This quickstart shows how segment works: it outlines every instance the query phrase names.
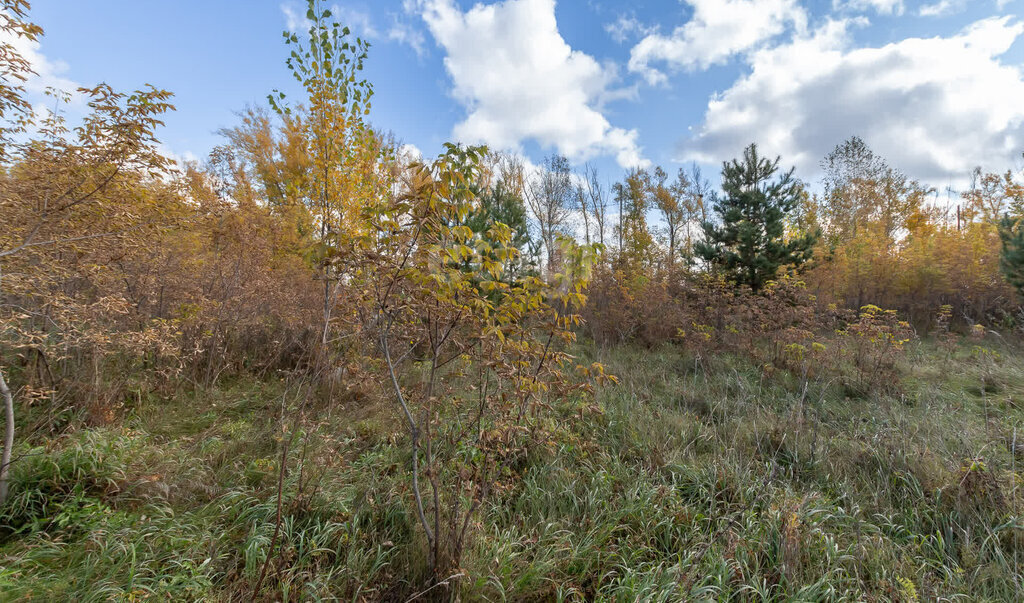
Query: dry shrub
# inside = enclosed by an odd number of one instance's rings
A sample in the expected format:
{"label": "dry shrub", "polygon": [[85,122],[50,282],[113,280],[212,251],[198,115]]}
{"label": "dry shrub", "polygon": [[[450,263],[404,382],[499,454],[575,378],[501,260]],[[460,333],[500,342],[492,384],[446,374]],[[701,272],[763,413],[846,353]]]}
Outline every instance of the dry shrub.
{"label": "dry shrub", "polygon": [[975,514],[1000,513],[1006,511],[1009,506],[1001,484],[995,473],[988,467],[983,458],[978,457],[964,460],[960,468],[954,475],[954,482],[948,485],[944,490],[946,503],[961,512]]}
{"label": "dry shrub", "polygon": [[884,310],[876,306],[869,305],[862,307],[857,319],[837,331],[838,337],[835,342],[832,362],[843,383],[851,393],[863,395],[876,392],[895,393],[900,390],[900,369],[899,364],[905,353],[905,345],[914,335],[909,323],[901,320],[895,310]]}
{"label": "dry shrub", "polygon": [[633,342],[649,347],[667,343],[679,344],[699,359],[722,353],[740,354],[758,363],[769,376],[781,370],[802,379],[835,378],[853,394],[897,393],[904,346],[913,336],[913,329],[893,311],[869,305],[857,313],[830,305],[823,308],[800,280],[789,274],[771,282],[758,294],[705,274],[690,274],[675,278],[630,278],[622,271],[600,270],[590,285],[590,302],[584,311],[587,331],[598,344]]}
{"label": "dry shrub", "polygon": [[595,273],[588,290],[588,304],[585,310],[585,318],[589,335],[599,344],[604,345],[634,341],[648,347],[674,340],[686,323],[683,308],[665,280],[643,276],[631,277],[624,271],[601,267]]}

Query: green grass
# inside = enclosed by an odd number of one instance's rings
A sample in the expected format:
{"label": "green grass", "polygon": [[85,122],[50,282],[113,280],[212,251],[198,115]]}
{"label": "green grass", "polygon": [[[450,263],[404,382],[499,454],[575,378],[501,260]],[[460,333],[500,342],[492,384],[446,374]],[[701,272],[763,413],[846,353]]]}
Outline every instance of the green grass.
{"label": "green grass", "polygon": [[[606,363],[622,383],[598,393],[601,414],[579,419],[557,448],[533,453],[514,486],[490,498],[478,519],[456,583],[462,600],[518,601],[839,600],[1021,600],[1024,557],[1020,462],[1024,462],[1024,354],[1018,349],[988,341],[999,357],[979,353],[966,341],[951,357],[927,341],[909,349],[899,395],[850,397],[827,376],[806,382],[782,372],[768,377],[746,359],[725,355],[698,362],[676,349],[582,348],[580,354]],[[13,473],[12,500],[0,513],[0,601],[249,600],[274,535],[280,433],[276,426],[284,388],[279,384],[240,381],[209,392],[165,400],[141,398],[117,424],[23,445]],[[405,440],[390,406],[354,402],[343,408],[322,408],[288,456],[291,467],[303,462],[303,482],[294,470],[286,481],[279,562],[271,563],[265,596],[285,600],[405,600],[417,590],[423,573],[423,539],[410,507]]]}

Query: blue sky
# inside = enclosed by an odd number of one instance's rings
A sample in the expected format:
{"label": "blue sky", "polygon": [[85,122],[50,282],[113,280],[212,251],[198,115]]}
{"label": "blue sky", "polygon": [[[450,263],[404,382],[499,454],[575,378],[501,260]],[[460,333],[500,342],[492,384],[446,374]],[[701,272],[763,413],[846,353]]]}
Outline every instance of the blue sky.
{"label": "blue sky", "polygon": [[[516,0],[471,2],[460,0],[325,1],[342,21],[372,43],[367,73],[376,88],[372,122],[430,155],[449,139],[520,151],[535,162],[549,152],[563,152],[576,164],[593,161],[610,180],[632,165],[660,164],[670,169],[698,160],[714,173],[721,161],[737,155],[745,144],[754,140],[813,182],[821,156],[854,133],[898,167],[936,187],[962,183],[975,164],[994,170],[1019,166],[1024,144],[1024,19],[1017,16],[1024,0],[661,0],[631,2],[604,0]],[[220,141],[216,130],[237,123],[236,111],[260,102],[275,88],[290,89],[281,30],[301,26],[304,3],[297,0],[138,1],[118,0],[36,0],[31,16],[47,33],[30,55],[40,74],[32,87],[108,84],[124,90],[150,83],[174,91],[177,110],[160,136],[169,151],[184,157],[202,157]]]}

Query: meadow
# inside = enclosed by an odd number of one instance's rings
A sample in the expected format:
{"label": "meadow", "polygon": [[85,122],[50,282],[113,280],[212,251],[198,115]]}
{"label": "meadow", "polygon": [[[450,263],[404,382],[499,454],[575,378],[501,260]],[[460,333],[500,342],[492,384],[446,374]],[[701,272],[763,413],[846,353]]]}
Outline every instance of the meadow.
{"label": "meadow", "polygon": [[[599,412],[574,419],[572,431],[522,459],[515,479],[489,499],[460,566],[447,580],[461,600],[570,601],[787,600],[1014,600],[1021,594],[1021,462],[1024,458],[1024,360],[1019,347],[991,341],[961,341],[952,352],[926,340],[907,349],[899,393],[852,397],[830,380],[769,376],[741,357],[725,355],[697,360],[676,349],[581,346],[577,351],[605,362],[621,383],[598,391]],[[240,379],[214,388],[165,399],[149,395],[126,401],[119,421],[24,445],[12,475],[13,498],[3,511],[0,586],[6,600],[249,600],[252,585],[266,570],[267,598],[283,600],[406,600],[416,597],[426,569],[405,475],[410,453],[394,444],[401,436],[400,418],[392,407],[354,399],[340,408],[322,409],[291,448],[276,542],[280,409],[287,388],[281,382]]]}

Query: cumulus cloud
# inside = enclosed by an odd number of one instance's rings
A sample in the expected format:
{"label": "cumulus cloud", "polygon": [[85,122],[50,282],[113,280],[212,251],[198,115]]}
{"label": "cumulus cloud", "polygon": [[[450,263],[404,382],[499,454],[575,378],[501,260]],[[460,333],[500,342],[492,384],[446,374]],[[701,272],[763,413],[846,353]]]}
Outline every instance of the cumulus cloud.
{"label": "cumulus cloud", "polygon": [[637,143],[637,131],[612,126],[601,110],[602,104],[617,94],[614,88],[616,73],[613,67],[601,64],[592,57],[569,46],[557,31],[554,0],[511,0],[489,5],[478,4],[464,13],[452,0],[426,0],[420,4],[421,14],[435,40],[445,53],[444,65],[453,82],[453,97],[467,108],[468,116],[454,128],[454,138],[467,143],[483,142],[500,149],[519,149],[527,139],[556,150],[577,163],[598,155],[613,155],[619,164],[625,167],[647,164]]}
{"label": "cumulus cloud", "polygon": [[650,84],[665,83],[667,75],[653,64],[662,63],[672,69],[697,70],[723,63],[735,55],[753,50],[784,32],[790,27],[801,33],[806,29],[807,15],[797,0],[685,0],[694,9],[691,19],[683,25],[675,28],[670,35],[652,33],[643,38],[631,51],[629,70],[642,74]]}
{"label": "cumulus cloud", "polygon": [[413,161],[421,161],[425,158],[423,152],[415,145],[411,143],[405,143],[400,146],[398,150],[399,155]]}
{"label": "cumulus cloud", "polygon": [[786,44],[752,53],[750,72],[727,90],[710,100],[702,123],[683,146],[681,156],[712,162],[736,155],[746,143],[757,141],[808,175],[816,173],[818,160],[835,145],[851,135],[860,135],[872,148],[915,177],[936,183],[960,177],[975,165],[1005,167],[1024,145],[1024,83],[1020,67],[999,60],[1024,31],[1024,24],[1007,17],[980,20],[951,37],[909,38],[877,48],[850,48],[848,34],[851,20],[830,21],[808,35],[798,36]]}

